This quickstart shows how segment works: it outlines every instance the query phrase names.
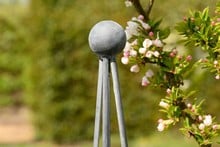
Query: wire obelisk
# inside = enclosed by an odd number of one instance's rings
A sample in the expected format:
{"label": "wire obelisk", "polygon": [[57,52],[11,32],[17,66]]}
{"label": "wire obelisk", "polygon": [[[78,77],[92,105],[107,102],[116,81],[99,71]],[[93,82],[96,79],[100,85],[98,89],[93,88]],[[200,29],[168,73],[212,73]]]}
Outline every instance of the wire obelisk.
{"label": "wire obelisk", "polygon": [[[121,147],[128,147],[124,120],[122,104],[121,97],[119,82],[117,66],[115,58],[116,54],[120,53],[123,49],[125,45],[126,41],[126,36],[123,28],[119,24],[115,22],[110,20],[105,20],[107,21],[102,21],[96,24],[91,30],[89,36],[89,44],[92,51],[98,55],[99,59],[98,83],[97,89],[96,110],[95,119],[94,134],[94,138],[93,147],[99,147],[99,140],[101,124],[102,122],[102,145],[104,147],[111,147],[111,142],[110,137],[111,139],[110,128],[110,74],[112,73],[113,88],[115,99],[116,109],[118,121],[120,137]],[[102,117],[102,121],[101,123],[101,119]]]}

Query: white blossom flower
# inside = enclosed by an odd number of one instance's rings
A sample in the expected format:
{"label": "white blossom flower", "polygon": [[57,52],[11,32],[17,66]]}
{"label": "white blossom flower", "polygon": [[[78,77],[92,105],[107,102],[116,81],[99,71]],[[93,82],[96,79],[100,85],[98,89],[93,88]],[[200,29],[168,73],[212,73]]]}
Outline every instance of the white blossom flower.
{"label": "white blossom flower", "polygon": [[142,21],[141,23],[143,28],[146,30],[149,30],[151,28],[149,24],[145,23]]}
{"label": "white blossom flower", "polygon": [[138,28],[139,24],[135,22],[131,21],[128,21],[127,24],[129,26],[127,26],[125,31],[127,39],[129,39],[134,35],[138,35]]}
{"label": "white blossom flower", "polygon": [[130,20],[135,21],[139,21],[137,17],[132,17],[132,19]]}
{"label": "white blossom flower", "polygon": [[203,118],[200,114],[198,118],[200,120],[198,121],[203,121]]}
{"label": "white blossom flower", "polygon": [[153,41],[153,44],[157,47],[163,47],[163,42],[162,44],[161,40],[157,39]]}
{"label": "white blossom flower", "polygon": [[138,43],[136,38],[131,44],[133,46],[137,45]]}
{"label": "white blossom flower", "polygon": [[145,74],[145,76],[150,78],[151,77],[155,74],[154,73],[150,68]]}
{"label": "white blossom flower", "polygon": [[220,79],[220,75],[216,75],[215,78],[215,79],[219,80]]}
{"label": "white blossom flower", "polygon": [[204,118],[203,122],[205,126],[210,126],[212,123],[212,116],[210,115],[206,115]]}
{"label": "white blossom flower", "polygon": [[127,7],[131,7],[133,5],[131,1],[127,0],[125,2],[125,6]]}
{"label": "white blossom flower", "polygon": [[131,65],[130,71],[133,72],[138,73],[140,70],[139,66],[136,64],[132,66]]}
{"label": "white blossom flower", "polygon": [[152,57],[153,53],[152,51],[147,51],[145,55],[145,57],[150,58]]}
{"label": "white blossom flower", "polygon": [[157,51],[154,51],[153,54],[155,57],[159,57],[160,55],[161,54]]}
{"label": "white blossom flower", "polygon": [[216,59],[213,63],[215,64],[213,65],[217,65],[218,63],[218,61]]}
{"label": "white blossom flower", "polygon": [[167,109],[169,108],[169,104],[163,101],[162,100],[159,104],[160,107]]}
{"label": "white blossom flower", "polygon": [[166,91],[167,94],[171,94],[172,90],[171,92],[171,89],[168,88]]}
{"label": "white blossom flower", "polygon": [[162,123],[163,121],[163,119],[159,119],[158,122],[158,123]]}
{"label": "white blossom flower", "polygon": [[124,57],[129,57],[130,55],[130,51],[124,51],[123,54]]}
{"label": "white blossom flower", "polygon": [[148,80],[146,76],[145,75],[142,79],[141,85],[144,86],[148,86],[150,83],[150,81]]}
{"label": "white blossom flower", "polygon": [[129,58],[127,57],[122,57],[121,60],[122,63],[126,65],[127,64],[129,63]]}
{"label": "white blossom flower", "polygon": [[200,123],[198,127],[200,130],[204,130],[205,126],[206,125],[202,123],[201,124]]}
{"label": "white blossom flower", "polygon": [[145,39],[143,43],[143,47],[148,48],[153,44],[152,40],[148,39]]}
{"label": "white blossom flower", "polygon": [[188,102],[187,107],[191,109],[192,108],[192,104],[190,102],[189,104]]}
{"label": "white blossom flower", "polygon": [[137,51],[132,49],[130,52],[130,54],[132,57],[136,57],[137,55]]}
{"label": "white blossom flower", "polygon": [[123,50],[125,52],[130,50],[131,48],[131,44],[128,42],[127,41]]}
{"label": "white blossom flower", "polygon": [[147,50],[146,48],[139,48],[139,53],[141,54],[145,54]]}
{"label": "white blossom flower", "polygon": [[158,131],[162,132],[162,130],[163,132],[165,128],[165,124],[162,122],[160,123],[159,123],[157,127]]}

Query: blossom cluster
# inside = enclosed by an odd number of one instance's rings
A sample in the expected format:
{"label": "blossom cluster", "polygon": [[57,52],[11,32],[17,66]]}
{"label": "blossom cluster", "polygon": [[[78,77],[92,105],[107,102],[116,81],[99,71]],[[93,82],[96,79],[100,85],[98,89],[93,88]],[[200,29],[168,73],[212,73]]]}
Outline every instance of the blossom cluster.
{"label": "blossom cluster", "polygon": [[[166,113],[166,119],[159,118],[157,128],[160,132],[181,121],[183,125],[181,129],[185,134],[194,138],[200,146],[206,145],[209,146],[212,144],[212,138],[218,135],[220,131],[220,126],[211,115],[203,112],[202,107],[202,101],[199,103],[190,103],[188,99],[192,97],[193,92],[184,93],[184,90],[180,87],[185,84],[184,81],[184,75],[197,63],[203,67],[208,69],[215,74],[215,79],[220,79],[220,38],[219,40],[220,32],[220,19],[216,18],[211,19],[208,15],[208,9],[206,9],[202,12],[196,12],[189,17],[184,18],[183,22],[179,23],[176,28],[185,38],[186,44],[190,44],[200,48],[207,53],[207,57],[196,62],[191,55],[180,55],[177,48],[165,49],[166,44],[164,40],[170,33],[168,29],[160,29],[159,27],[160,21],[154,22],[150,20],[146,22],[143,15],[139,15],[138,17],[134,17],[128,22],[125,30],[127,38],[127,42],[120,61],[125,65],[130,66],[130,72],[138,73],[144,70],[145,73],[140,81],[142,86],[146,86],[151,85],[164,88],[166,89],[166,96],[159,103],[160,111]],[[136,1],[125,0],[126,7],[133,5]],[[218,5],[216,13],[220,14],[220,4]]]}
{"label": "blossom cluster", "polygon": [[[166,120],[160,119],[158,120],[158,124],[157,128],[160,132],[165,130],[167,128],[172,125],[174,125],[181,120],[183,120],[184,127],[180,129],[186,134],[186,135],[194,137],[198,142],[200,145],[205,144],[210,143],[209,139],[217,135],[219,130],[220,130],[220,125],[216,123],[212,116],[210,114],[206,114],[202,111],[201,104],[203,103],[197,104],[192,104],[188,102],[186,102],[186,97],[190,97],[191,94],[187,95],[184,94],[183,91],[177,88],[173,87],[172,89],[167,88],[169,89],[166,90],[167,96],[163,99],[160,101],[159,106],[161,107],[161,111],[167,114],[167,118]],[[209,138],[206,137],[209,136]]]}

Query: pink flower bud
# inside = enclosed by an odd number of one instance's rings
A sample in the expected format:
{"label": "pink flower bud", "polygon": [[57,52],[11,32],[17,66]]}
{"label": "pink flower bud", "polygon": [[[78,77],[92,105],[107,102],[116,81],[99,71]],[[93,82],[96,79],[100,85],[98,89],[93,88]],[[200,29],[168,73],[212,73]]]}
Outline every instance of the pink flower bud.
{"label": "pink flower bud", "polygon": [[140,20],[144,20],[144,16],[143,15],[139,15],[138,18]]}
{"label": "pink flower bud", "polygon": [[173,58],[176,56],[173,52],[170,52],[169,56]]}
{"label": "pink flower bud", "polygon": [[216,130],[220,129],[220,125],[214,125],[211,127],[215,130]]}
{"label": "pink flower bud", "polygon": [[123,53],[124,57],[129,57],[130,53],[130,51],[124,51]]}
{"label": "pink flower bud", "polygon": [[190,55],[189,55],[186,57],[186,61],[191,61],[192,60],[192,56]]}
{"label": "pink flower bud", "polygon": [[154,35],[154,34],[151,30],[148,35],[151,37],[155,36]]}

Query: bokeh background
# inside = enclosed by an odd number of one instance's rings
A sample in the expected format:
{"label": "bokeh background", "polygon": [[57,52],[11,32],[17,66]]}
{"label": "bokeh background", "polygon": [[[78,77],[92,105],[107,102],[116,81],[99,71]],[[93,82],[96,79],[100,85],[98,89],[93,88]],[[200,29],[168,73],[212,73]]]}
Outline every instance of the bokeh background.
{"label": "bokeh background", "polygon": [[[98,63],[98,58],[91,51],[88,45],[88,34],[93,25],[99,21],[109,19],[113,20],[125,27],[128,20],[133,16],[138,16],[133,7],[126,8],[123,0],[21,0],[0,0],[0,145],[31,146],[61,146],[86,147],[92,146],[92,141],[95,109]],[[137,75],[129,72],[129,67],[123,66],[120,62],[120,55],[118,55],[118,65],[125,117],[127,131],[129,139],[129,143],[131,147],[170,147],[175,146],[184,147],[197,146],[193,140],[184,138],[179,131],[175,128],[165,133],[158,133],[156,129],[158,118],[162,117],[158,110],[159,108],[158,103],[164,94],[160,89],[144,88],[140,86],[140,80],[142,75]],[[176,39],[181,38],[177,34],[174,29],[176,23],[182,20],[184,16],[188,14],[189,10],[201,10],[209,5],[210,13],[213,14],[215,5],[218,0],[186,0],[182,1],[174,0],[156,0],[151,13],[151,18],[158,20],[163,19],[162,27],[170,26],[172,32],[171,37],[166,40],[173,47],[177,46],[180,50],[185,48],[176,44]],[[209,73],[196,71],[187,78],[191,80],[190,86],[198,91],[198,98],[205,98],[204,108],[210,113],[217,116],[216,120],[220,120],[219,90],[220,82],[215,80]],[[112,141],[114,147],[120,146],[114,101],[112,99],[112,116],[111,121]],[[26,130],[16,132],[16,129],[21,129],[21,124],[26,125]],[[196,55],[198,54],[192,46],[189,53]],[[24,138],[16,139],[16,137],[24,135]],[[143,4],[148,0],[142,0]]]}

